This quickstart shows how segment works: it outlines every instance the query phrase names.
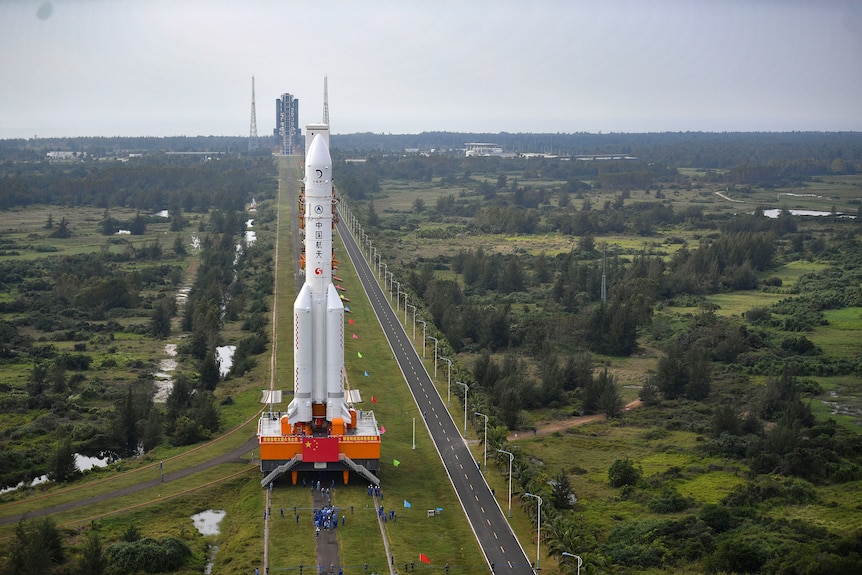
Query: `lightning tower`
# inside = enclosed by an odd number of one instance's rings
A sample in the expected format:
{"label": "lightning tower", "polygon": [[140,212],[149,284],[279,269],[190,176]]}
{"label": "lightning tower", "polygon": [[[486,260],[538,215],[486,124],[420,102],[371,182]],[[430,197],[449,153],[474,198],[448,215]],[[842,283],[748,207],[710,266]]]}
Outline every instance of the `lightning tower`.
{"label": "lightning tower", "polygon": [[250,132],[248,144],[248,151],[257,150],[259,145],[257,129],[256,118],[255,93],[254,76],[252,76],[252,92],[251,105],[250,128]]}
{"label": "lightning tower", "polygon": [[330,126],[329,117],[328,92],[328,77],[324,75],[323,115],[323,124]]}

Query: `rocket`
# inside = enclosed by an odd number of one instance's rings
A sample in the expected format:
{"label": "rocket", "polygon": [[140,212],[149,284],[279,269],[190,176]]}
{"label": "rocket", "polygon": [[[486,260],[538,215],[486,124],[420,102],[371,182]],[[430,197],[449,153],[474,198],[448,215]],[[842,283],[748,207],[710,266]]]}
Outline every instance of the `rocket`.
{"label": "rocket", "polygon": [[332,163],[326,136],[328,132],[314,134],[305,159],[305,188],[303,210],[305,238],[305,281],[294,303],[294,396],[287,409],[288,423],[296,430],[307,431],[329,429],[333,421],[342,423],[351,422],[351,413],[344,394],[345,369],[344,364],[344,306],[332,281],[333,257],[333,236],[335,204],[331,175]]}

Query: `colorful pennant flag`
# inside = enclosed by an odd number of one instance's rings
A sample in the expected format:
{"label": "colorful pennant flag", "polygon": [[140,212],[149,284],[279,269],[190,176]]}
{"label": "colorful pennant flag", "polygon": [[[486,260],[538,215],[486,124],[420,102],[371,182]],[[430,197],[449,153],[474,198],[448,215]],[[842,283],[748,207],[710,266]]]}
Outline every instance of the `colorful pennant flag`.
{"label": "colorful pennant flag", "polygon": [[345,312],[350,313],[352,313],[349,307],[345,306]]}
{"label": "colorful pennant flag", "polygon": [[354,324],[354,321],[351,317],[349,320],[349,324],[352,325]]}
{"label": "colorful pennant flag", "polygon": [[357,354],[358,358],[362,358],[363,357],[361,353],[362,352],[357,352]]}
{"label": "colorful pennant flag", "polygon": [[400,461],[396,459],[393,459],[393,465],[396,467],[400,465]]}
{"label": "colorful pennant flag", "polygon": [[386,432],[385,427],[381,425],[380,435],[381,433],[381,435],[385,433]]}
{"label": "colorful pennant flag", "polygon": [[372,395],[371,401],[373,402],[371,403],[377,403],[377,401],[375,397],[375,396]]}
{"label": "colorful pennant flag", "polygon": [[358,335],[354,333],[355,334],[352,334],[353,339],[358,339]]}
{"label": "colorful pennant flag", "polygon": [[419,558],[420,562],[423,562],[429,564],[431,563],[430,560],[425,554],[421,553],[420,554]]}
{"label": "colorful pennant flag", "polygon": [[405,508],[410,508],[412,507],[410,503],[406,500],[405,499],[403,503]]}
{"label": "colorful pennant flag", "polygon": [[366,371],[365,370],[364,375],[365,377],[369,377],[369,373]]}

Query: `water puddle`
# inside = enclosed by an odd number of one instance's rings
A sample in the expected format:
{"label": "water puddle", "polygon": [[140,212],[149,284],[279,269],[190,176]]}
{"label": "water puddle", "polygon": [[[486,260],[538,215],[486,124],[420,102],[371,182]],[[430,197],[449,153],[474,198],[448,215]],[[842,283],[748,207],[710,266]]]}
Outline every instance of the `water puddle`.
{"label": "water puddle", "polygon": [[[203,536],[215,536],[220,534],[220,523],[227,513],[223,510],[207,510],[191,516],[195,527]],[[205,566],[204,574],[211,574],[213,569],[215,558],[220,547],[215,544],[211,544],[208,551],[207,562]]]}

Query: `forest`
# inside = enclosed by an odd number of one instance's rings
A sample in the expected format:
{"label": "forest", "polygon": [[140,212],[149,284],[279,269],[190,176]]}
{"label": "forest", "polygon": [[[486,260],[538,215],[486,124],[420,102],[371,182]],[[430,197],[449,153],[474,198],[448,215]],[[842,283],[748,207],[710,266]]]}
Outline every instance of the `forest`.
{"label": "forest", "polygon": [[[589,555],[585,573],[848,573],[862,569],[862,529],[854,501],[862,475],[858,333],[862,307],[860,216],[862,208],[862,134],[430,134],[395,136],[364,134],[332,136],[336,183],[440,342],[442,355],[454,358],[453,375],[470,386],[469,408],[491,415],[487,434],[476,432],[487,448],[512,451],[516,492],[544,494],[543,540],[552,556],[576,548]],[[6,423],[0,431],[0,479],[9,486],[46,474],[60,483],[81,477],[71,455],[111,452],[118,457],[199,442],[224,431],[224,411],[233,401],[229,380],[253,369],[269,346],[267,311],[273,287],[272,244],[242,245],[248,204],[255,199],[259,225],[274,221],[275,164],[268,153],[244,154],[241,139],[86,139],[0,142],[0,208],[6,214],[0,240],[0,410]],[[68,564],[51,522],[21,523],[6,572],[28,573]],[[188,552],[175,541],[144,539],[132,533],[106,555],[82,553],[99,568],[134,573],[134,555],[152,547],[174,570]],[[178,347],[181,368],[164,403],[154,402],[154,360],[167,336],[187,332]],[[607,418],[603,428],[574,428],[519,445],[511,434],[593,413]],[[495,141],[513,150],[548,151],[545,157],[466,158],[456,149],[468,141]],[[604,440],[615,445],[614,453],[592,466],[565,457],[575,449],[601,451]],[[231,372],[220,376],[215,349],[227,342],[237,346]],[[577,154],[628,153],[632,160],[579,161]],[[809,519],[813,512],[847,521],[843,532]],[[50,149],[81,152],[73,161],[44,159]],[[645,466],[647,458],[682,459],[698,463]],[[708,496],[691,490],[691,481],[716,481]],[[793,210],[814,208],[828,214],[818,218],[799,217]],[[212,156],[166,154],[182,150],[226,151]],[[843,406],[840,416],[831,415],[825,404],[830,397]],[[637,445],[656,446],[649,454],[629,452]],[[535,518],[533,501],[523,500],[524,510]],[[180,304],[176,296],[185,286],[189,298]]]}
{"label": "forest", "polygon": [[[440,333],[441,355],[458,358],[453,377],[470,385],[469,409],[491,414],[491,426],[482,440],[490,449],[513,450],[517,492],[545,495],[543,538],[556,553],[575,548],[590,553],[589,573],[687,570],[715,573],[822,573],[855,571],[862,566],[860,531],[828,532],[803,519],[775,522],[775,506],[823,506],[821,490],[852,492],[862,478],[862,446],[858,402],[842,425],[818,408],[836,380],[858,381],[862,366],[857,344],[838,353],[827,334],[839,314],[858,323],[862,302],[860,226],[860,208],[858,152],[835,145],[842,135],[815,151],[820,135],[809,138],[793,135],[744,135],[730,151],[698,158],[698,169],[686,169],[692,159],[719,140],[694,135],[677,162],[665,163],[676,136],[658,137],[653,148],[617,148],[639,159],[601,162],[558,158],[462,158],[429,154],[368,154],[365,163],[346,162],[336,174],[342,190],[365,217],[366,229],[390,271],[407,279],[409,297],[418,299]],[[578,478],[593,472],[570,464],[559,454],[589,440],[575,432],[519,449],[510,434],[561,418],[598,413],[652,440],[680,431],[697,435],[690,457],[713,461],[717,475],[728,466],[744,471],[745,481],[706,504],[685,493],[686,482],[705,470],[675,466],[649,477],[634,459],[618,459],[607,470],[606,480],[620,499],[638,505],[648,517],[621,522],[613,529],[595,515],[590,503],[577,504],[573,484],[592,490],[596,482]],[[623,389],[632,387],[643,407],[628,413]],[[809,206],[822,210],[826,217],[799,217],[792,210]],[[635,377],[628,373],[640,356],[654,358]],[[727,211],[729,201],[747,205],[750,211]],[[820,192],[833,177],[842,180],[827,195]],[[536,513],[533,499],[521,502],[527,513]],[[805,270],[797,277],[787,277],[788,268]],[[717,301],[735,307],[728,314]],[[774,206],[779,217],[764,216]]]}

